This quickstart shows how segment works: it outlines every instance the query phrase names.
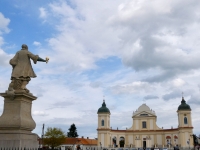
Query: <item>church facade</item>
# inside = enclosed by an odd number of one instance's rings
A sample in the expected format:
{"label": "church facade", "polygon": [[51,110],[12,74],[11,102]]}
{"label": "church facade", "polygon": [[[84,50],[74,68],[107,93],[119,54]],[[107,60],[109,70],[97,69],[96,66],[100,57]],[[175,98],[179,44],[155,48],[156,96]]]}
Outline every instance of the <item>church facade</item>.
{"label": "church facade", "polygon": [[98,146],[101,147],[113,148],[116,147],[133,147],[137,148],[144,147],[172,147],[176,145],[183,148],[187,149],[193,147],[193,131],[191,113],[191,109],[184,99],[183,97],[181,103],[178,107],[177,111],[178,119],[177,117],[178,123],[178,128],[165,129],[158,127],[156,123],[157,118],[156,113],[152,110],[145,104],[141,105],[132,115],[133,123],[131,127],[124,130],[112,129],[110,126],[110,115],[111,115],[110,111],[106,106],[105,100],[103,102],[102,107],[99,108],[97,113],[98,115],[98,126],[97,130],[98,134]]}

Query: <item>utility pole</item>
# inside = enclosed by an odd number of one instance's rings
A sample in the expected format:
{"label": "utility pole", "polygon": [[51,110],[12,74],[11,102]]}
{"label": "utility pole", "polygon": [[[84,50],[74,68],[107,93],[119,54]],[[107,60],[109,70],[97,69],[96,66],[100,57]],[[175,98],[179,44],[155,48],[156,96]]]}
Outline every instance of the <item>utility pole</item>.
{"label": "utility pole", "polygon": [[43,150],[43,142],[44,132],[44,128],[45,124],[43,124],[42,131],[42,137],[41,135],[42,139],[41,142],[42,146],[42,150]]}

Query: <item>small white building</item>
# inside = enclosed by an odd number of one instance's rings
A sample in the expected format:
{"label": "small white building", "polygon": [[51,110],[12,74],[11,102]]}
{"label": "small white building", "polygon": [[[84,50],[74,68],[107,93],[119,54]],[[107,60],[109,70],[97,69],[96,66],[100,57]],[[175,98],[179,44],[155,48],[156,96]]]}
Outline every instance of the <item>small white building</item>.
{"label": "small white building", "polygon": [[97,145],[97,139],[90,139],[87,137],[88,138],[81,137],[83,138],[66,138],[65,142],[61,145],[61,150],[98,150]]}

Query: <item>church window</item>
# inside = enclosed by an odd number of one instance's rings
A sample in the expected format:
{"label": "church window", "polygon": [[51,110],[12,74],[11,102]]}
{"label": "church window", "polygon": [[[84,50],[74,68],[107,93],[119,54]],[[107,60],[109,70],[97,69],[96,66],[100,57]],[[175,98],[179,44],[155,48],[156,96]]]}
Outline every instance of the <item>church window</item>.
{"label": "church window", "polygon": [[187,117],[184,117],[184,124],[188,124]]}
{"label": "church window", "polygon": [[140,116],[148,116],[148,114],[140,114]]}
{"label": "church window", "polygon": [[142,128],[146,128],[146,122],[144,120],[142,123]]}
{"label": "church window", "polygon": [[104,126],[104,120],[102,120],[101,123],[102,126]]}

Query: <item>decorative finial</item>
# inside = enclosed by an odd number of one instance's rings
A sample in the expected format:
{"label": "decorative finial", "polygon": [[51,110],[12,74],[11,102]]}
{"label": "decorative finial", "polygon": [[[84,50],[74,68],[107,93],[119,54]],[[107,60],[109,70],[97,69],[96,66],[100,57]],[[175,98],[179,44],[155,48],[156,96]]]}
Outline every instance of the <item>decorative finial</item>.
{"label": "decorative finial", "polygon": [[184,98],[184,92],[182,92],[182,98]]}
{"label": "decorative finial", "polygon": [[105,102],[105,94],[103,97],[103,102]]}

